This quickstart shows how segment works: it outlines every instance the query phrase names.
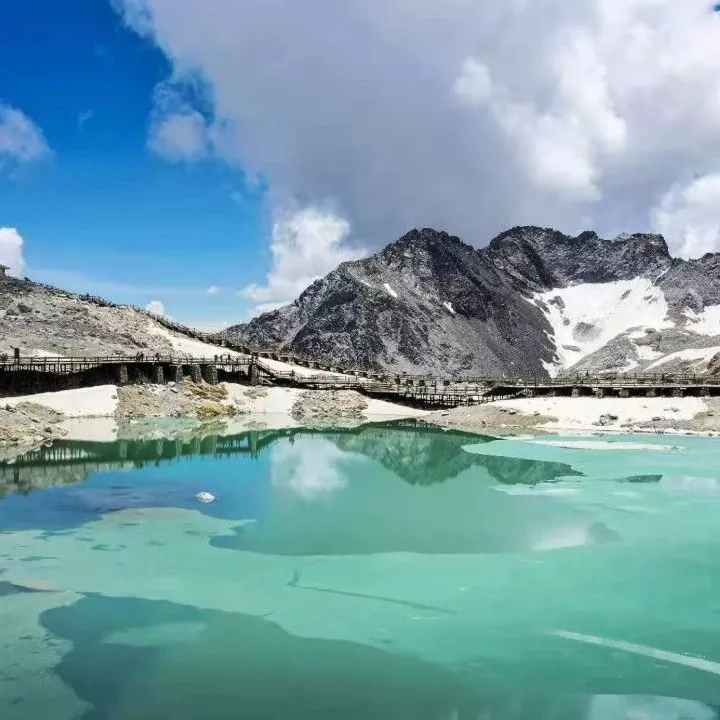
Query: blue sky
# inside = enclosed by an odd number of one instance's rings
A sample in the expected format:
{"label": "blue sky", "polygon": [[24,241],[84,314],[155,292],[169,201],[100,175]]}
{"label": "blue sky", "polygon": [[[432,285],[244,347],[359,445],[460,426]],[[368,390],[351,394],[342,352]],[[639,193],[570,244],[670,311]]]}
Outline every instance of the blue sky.
{"label": "blue sky", "polygon": [[[247,186],[242,169],[213,161],[189,165],[168,163],[148,150],[148,126],[155,87],[170,74],[169,65],[160,51],[127,28],[106,0],[25,0],[3,5],[0,38],[0,102],[22,111],[40,128],[53,156],[0,177],[0,227],[15,227],[24,239],[25,271],[34,279],[141,305],[160,299],[172,317],[204,325],[237,320],[246,315],[249,303],[234,291],[250,283],[262,280],[269,267],[267,206],[262,186]],[[206,292],[212,285],[221,289],[216,294]]]}
{"label": "blue sky", "polygon": [[[624,232],[660,232],[676,255],[693,258],[720,249],[720,20],[709,0],[554,0],[547,2],[388,0],[24,0],[3,3],[0,12],[0,262],[19,262],[20,235],[27,274],[39,280],[140,305],[160,300],[172,317],[205,327],[244,319],[257,311],[293,300],[309,284],[341,263],[378,249],[416,226],[447,230],[479,248],[511,225],[538,225],[576,234],[591,228],[608,238]],[[263,182],[247,183],[244,169]]]}

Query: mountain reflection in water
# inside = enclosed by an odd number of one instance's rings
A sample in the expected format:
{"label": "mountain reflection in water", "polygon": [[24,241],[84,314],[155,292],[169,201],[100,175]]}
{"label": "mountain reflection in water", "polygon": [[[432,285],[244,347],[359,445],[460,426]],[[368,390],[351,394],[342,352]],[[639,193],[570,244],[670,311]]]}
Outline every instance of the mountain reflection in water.
{"label": "mountain reflection in water", "polygon": [[[582,474],[565,463],[541,462],[510,457],[481,456],[463,452],[466,445],[503,441],[454,430],[447,430],[417,422],[369,424],[350,429],[319,430],[306,428],[271,430],[251,430],[235,435],[209,435],[180,439],[120,440],[114,442],[60,441],[20,456],[11,462],[0,462],[0,498],[11,492],[27,493],[37,488],[82,482],[94,472],[163,465],[195,457],[226,458],[243,455],[258,460],[275,445],[319,436],[334,444],[339,450],[364,456],[378,463],[411,485],[429,485],[447,482],[472,467],[483,467],[498,483],[531,485],[552,482],[561,477],[578,477]],[[632,480],[656,482],[660,476],[643,476]]]}

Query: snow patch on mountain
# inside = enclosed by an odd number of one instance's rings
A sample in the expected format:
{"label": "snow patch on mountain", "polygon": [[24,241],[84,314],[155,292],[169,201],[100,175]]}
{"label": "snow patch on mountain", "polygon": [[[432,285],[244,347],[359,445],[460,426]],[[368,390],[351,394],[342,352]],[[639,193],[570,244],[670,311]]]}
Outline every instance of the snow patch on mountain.
{"label": "snow patch on mountain", "polygon": [[636,347],[637,355],[639,360],[645,362],[651,362],[656,360],[662,357],[662,353],[654,350],[650,347],[645,345],[637,345]]}
{"label": "snow patch on mountain", "polygon": [[711,336],[716,336],[720,335],[720,305],[712,305],[704,308],[703,312],[697,313],[691,309],[685,310],[685,316],[688,318],[687,329],[696,334]]}
{"label": "snow patch on mountain", "polygon": [[645,368],[645,372],[652,372],[658,370],[662,370],[665,365],[679,361],[690,364],[688,370],[703,371],[712,358],[720,352],[720,345],[715,347],[699,348],[692,348],[669,354],[663,357]]}
{"label": "snow patch on mountain", "polygon": [[397,292],[387,283],[383,283],[385,284],[383,286],[390,296],[396,299],[399,297]]}
{"label": "snow patch on mountain", "polygon": [[454,309],[451,302],[443,302],[443,305],[448,311],[450,313],[453,315],[456,315],[456,311]]}
{"label": "snow patch on mountain", "polygon": [[[650,330],[660,330],[673,326],[668,317],[668,304],[663,291],[644,276],[632,279],[605,283],[584,283],[533,294],[531,302],[541,309],[552,327],[552,338],[556,347],[556,357],[553,364],[545,364],[549,373],[555,376],[603,347],[614,338],[632,331],[632,337],[637,340]],[[642,352],[648,353],[648,349],[643,348]]]}

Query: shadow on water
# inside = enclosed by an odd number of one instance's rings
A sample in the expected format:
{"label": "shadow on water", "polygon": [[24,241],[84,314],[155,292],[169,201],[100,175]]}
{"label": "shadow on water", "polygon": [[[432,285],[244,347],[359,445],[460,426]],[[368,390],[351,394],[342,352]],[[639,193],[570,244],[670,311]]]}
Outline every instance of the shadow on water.
{"label": "shadow on water", "polygon": [[[170,602],[88,595],[72,604],[44,612],[40,622],[54,636],[71,641],[72,647],[54,670],[61,680],[92,707],[78,720],[181,720],[246,718],[254,720],[314,720],[321,717],[348,720],[578,720],[619,720],[636,716],[652,720],[712,720],[718,717],[716,710],[702,703],[649,696],[625,696],[614,693],[628,684],[613,677],[612,669],[599,667],[597,680],[591,681],[565,664],[559,669],[556,683],[539,689],[520,683],[510,667],[501,683],[494,668],[456,669],[393,653],[391,645],[385,650],[346,641],[297,637],[286,632],[269,618],[199,609]],[[651,675],[638,677],[638,686],[653,686]],[[492,680],[484,679],[484,670],[488,670]]]}
{"label": "shadow on water", "polygon": [[[478,707],[475,689],[441,667],[348,642],[307,639],[288,634],[270,620],[245,615],[203,610],[167,602],[87,596],[72,605],[47,611],[40,620],[50,633],[71,641],[74,646],[55,669],[59,676],[79,697],[94,706],[81,720],[134,720],[158,718],[222,720],[232,718],[311,720],[319,717],[370,720],[374,718],[414,719],[452,717],[476,717]],[[168,625],[173,636],[152,639]]]}

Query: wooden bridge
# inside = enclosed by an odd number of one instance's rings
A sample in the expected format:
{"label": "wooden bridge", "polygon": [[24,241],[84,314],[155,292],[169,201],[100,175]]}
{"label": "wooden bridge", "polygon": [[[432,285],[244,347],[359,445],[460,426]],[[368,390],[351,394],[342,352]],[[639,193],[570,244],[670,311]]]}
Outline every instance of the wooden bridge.
{"label": "wooden bridge", "polygon": [[323,390],[355,390],[369,396],[428,407],[443,408],[479,404],[507,398],[558,395],[577,397],[684,396],[720,396],[720,377],[687,374],[589,375],[562,376],[557,378],[512,378],[492,376],[450,377],[387,374],[370,371],[347,369],[317,361],[303,360],[296,370],[279,370],[267,360],[274,359],[287,363],[293,357],[275,353],[231,354],[202,358],[139,354],[131,356],[67,357],[22,357],[19,353],[12,357],[0,357],[0,396],[28,394],[104,384],[157,383],[178,382],[188,375],[193,381],[214,384],[222,381],[246,383],[253,385],[274,385]]}

